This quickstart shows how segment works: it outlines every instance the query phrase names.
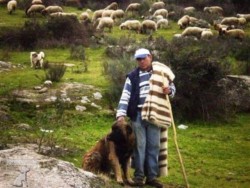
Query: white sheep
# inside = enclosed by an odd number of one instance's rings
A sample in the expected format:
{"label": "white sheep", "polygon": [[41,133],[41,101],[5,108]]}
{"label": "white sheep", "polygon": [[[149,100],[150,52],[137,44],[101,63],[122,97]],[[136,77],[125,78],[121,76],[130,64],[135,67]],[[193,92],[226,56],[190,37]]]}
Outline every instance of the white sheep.
{"label": "white sheep", "polygon": [[222,15],[223,14],[223,10],[222,7],[218,6],[211,6],[209,7],[204,7],[203,11],[208,13]]}
{"label": "white sheep", "polygon": [[56,5],[54,6],[50,6],[46,7],[43,11],[42,9],[42,14],[44,15],[53,13],[58,12],[63,12],[63,11],[62,7]]}
{"label": "white sheep", "polygon": [[189,25],[190,21],[190,17],[187,15],[185,15],[179,19],[177,23],[177,25],[178,25],[180,29],[184,29],[185,28]]}
{"label": "white sheep", "polygon": [[92,18],[92,22],[94,23],[98,18],[102,17],[102,12],[103,14],[104,9],[99,9],[95,11],[94,12]]}
{"label": "white sheep", "polygon": [[187,36],[193,36],[197,38],[200,38],[201,37],[201,33],[205,30],[204,28],[196,27],[187,27],[182,33],[181,35],[184,37]]}
{"label": "white sheep", "polygon": [[154,16],[162,15],[165,19],[166,18],[168,17],[168,11],[165,9],[159,9],[155,11],[153,15]]}
{"label": "white sheep", "polygon": [[160,2],[156,2],[151,5],[149,11],[151,13],[157,10],[158,9],[166,8],[165,7],[165,3],[161,1]]}
{"label": "white sheep", "polygon": [[111,18],[114,20],[119,19],[124,17],[125,13],[122,9],[118,9],[116,10],[111,14]]}
{"label": "white sheep", "polygon": [[77,19],[77,14],[76,13],[72,13],[58,12],[54,12],[56,13],[51,13],[49,16],[53,18],[58,17],[67,17],[75,19]]}
{"label": "white sheep", "polygon": [[103,10],[102,15],[102,17],[110,17],[111,15],[115,10],[109,9],[111,10],[107,9],[109,10]]}
{"label": "white sheep", "polygon": [[17,1],[16,0],[12,0],[8,2],[7,5],[7,9],[9,14],[12,14],[15,10],[17,6]]}
{"label": "white sheep", "polygon": [[202,31],[201,35],[201,39],[211,39],[214,35],[212,31],[210,30],[212,29],[206,29]]}
{"label": "white sheep", "polygon": [[193,14],[194,13],[196,9],[194,8],[196,7],[190,6],[189,7],[185,7],[183,10],[184,14],[188,14],[186,15]]}
{"label": "white sheep", "polygon": [[30,52],[30,57],[31,65],[31,69],[32,67],[35,68],[43,68],[43,61],[45,57],[44,51],[43,53],[42,51],[38,53],[36,52]]}
{"label": "white sheep", "polygon": [[117,10],[118,9],[118,5],[117,2],[112,2],[112,3],[103,9],[107,10],[109,9],[110,10]]}
{"label": "white sheep", "polygon": [[139,3],[132,3],[130,4],[129,4],[125,10],[125,12],[132,12],[132,14],[139,11],[141,4]]}
{"label": "white sheep", "polygon": [[157,29],[164,29],[168,28],[168,24],[169,24],[168,20],[165,18],[158,20],[156,24],[157,25]]}
{"label": "white sheep", "polygon": [[79,20],[83,22],[87,22],[90,21],[90,16],[88,12],[82,12],[79,17]]}
{"label": "white sheep", "polygon": [[42,0],[32,0],[31,4],[33,5],[34,4],[43,4]]}
{"label": "white sheep", "polygon": [[41,4],[33,4],[35,5],[31,5],[26,11],[26,15],[29,16],[34,15],[36,13],[41,13],[45,8],[45,6]]}
{"label": "white sheep", "polygon": [[250,22],[250,14],[239,14],[239,12],[236,16],[240,18],[245,18],[247,22]]}
{"label": "white sheep", "polygon": [[103,18],[98,18],[99,22],[98,20],[98,24],[96,28],[98,30],[102,30],[103,32],[105,28],[108,28],[109,30],[109,32],[111,32],[114,25],[114,20],[110,17],[101,17]]}
{"label": "white sheep", "polygon": [[129,30],[133,30],[137,32],[138,33],[142,32],[141,31],[141,22],[138,20],[128,20],[120,24],[119,29],[120,27],[120,30],[126,29]]}
{"label": "white sheep", "polygon": [[156,22],[155,22],[152,20],[145,20],[143,21],[142,21],[141,25],[142,25],[141,29],[142,33],[147,33],[148,31],[152,32],[153,31],[157,31],[157,27]]}
{"label": "white sheep", "polygon": [[240,29],[233,29],[229,30],[223,30],[221,33],[221,35],[223,35],[234,38],[239,39],[241,40],[245,38],[245,34],[244,30]]}

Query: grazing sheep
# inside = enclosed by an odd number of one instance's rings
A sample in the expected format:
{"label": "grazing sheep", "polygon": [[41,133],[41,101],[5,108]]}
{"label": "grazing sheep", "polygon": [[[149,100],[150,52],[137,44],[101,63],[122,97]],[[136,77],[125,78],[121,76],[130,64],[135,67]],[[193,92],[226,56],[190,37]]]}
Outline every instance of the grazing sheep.
{"label": "grazing sheep", "polygon": [[9,14],[12,14],[15,10],[17,6],[17,1],[16,0],[12,0],[8,2],[7,5],[7,9]]}
{"label": "grazing sheep", "polygon": [[126,12],[132,12],[133,15],[134,13],[139,11],[141,4],[137,3],[132,3],[128,5],[125,11]]}
{"label": "grazing sheep", "polygon": [[111,15],[114,11],[115,10],[103,10],[102,15],[102,17],[110,17]]}
{"label": "grazing sheep", "polygon": [[141,29],[142,33],[147,33],[148,31],[152,32],[157,31],[157,27],[156,22],[155,22],[151,20],[145,20],[143,21],[142,22],[142,28]]}
{"label": "grazing sheep", "polygon": [[92,18],[92,22],[94,23],[98,18],[102,17],[102,12],[103,14],[104,9],[101,9],[94,11]]}
{"label": "grazing sheep", "polygon": [[35,15],[37,13],[42,13],[42,12],[45,8],[45,6],[41,4],[33,4],[35,5],[31,5],[26,11],[26,15],[28,16]]}
{"label": "grazing sheep", "polygon": [[137,20],[128,20],[124,22],[118,27],[122,30],[125,29],[129,30],[133,30],[137,32],[138,33],[142,32],[141,31],[141,22]]}
{"label": "grazing sheep", "polygon": [[59,12],[55,12],[57,13],[52,13],[51,12],[50,17],[54,18],[55,17],[67,17],[75,19],[77,19],[77,14],[75,13],[69,13]]}
{"label": "grazing sheep", "polygon": [[232,29],[230,30],[223,30],[221,33],[220,31],[220,35],[223,35],[234,38],[241,40],[245,38],[245,32],[241,29]]}
{"label": "grazing sheep", "polygon": [[108,28],[109,30],[109,32],[111,32],[114,25],[114,20],[112,18],[108,17],[101,17],[103,18],[98,18],[98,24],[96,28],[97,30],[101,30],[104,31],[104,28]]}
{"label": "grazing sheep", "polygon": [[33,5],[34,4],[43,4],[42,0],[32,0],[31,4]]}
{"label": "grazing sheep", "polygon": [[204,7],[203,11],[206,12],[213,14],[215,14],[222,15],[223,13],[223,9],[219,6],[212,6],[208,7]]}
{"label": "grazing sheep", "polygon": [[183,10],[184,14],[188,14],[186,15],[193,14],[194,13],[196,9],[194,8],[196,7],[190,6],[189,7],[185,7]]}
{"label": "grazing sheep", "polygon": [[164,29],[168,28],[168,24],[169,24],[168,20],[165,18],[158,20],[156,24],[157,25],[157,29]]}
{"label": "grazing sheep", "polygon": [[187,27],[182,33],[181,35],[184,37],[185,36],[193,36],[197,38],[200,38],[201,37],[201,33],[205,30],[204,28],[196,27]]}
{"label": "grazing sheep", "polygon": [[225,17],[225,19],[224,17],[220,23],[226,25],[238,25],[239,23],[239,19],[236,17]]}
{"label": "grazing sheep", "polygon": [[44,51],[43,53],[42,51],[38,53],[36,52],[30,52],[30,57],[31,65],[31,69],[32,67],[35,68],[43,68],[43,60],[45,57]]}
{"label": "grazing sheep", "polygon": [[108,10],[117,10],[118,9],[118,5],[117,2],[114,2],[112,3],[105,8],[103,9]]}
{"label": "grazing sheep", "polygon": [[212,29],[206,29],[202,31],[201,35],[201,39],[210,39],[214,36],[212,31],[210,30]]}
{"label": "grazing sheep", "polygon": [[213,26],[214,28],[214,29],[218,31],[223,30],[227,30],[229,26],[227,25],[216,23],[215,22]]}
{"label": "grazing sheep", "polygon": [[156,2],[151,5],[149,11],[151,13],[159,9],[165,8],[165,3],[161,1],[160,2]]}
{"label": "grazing sheep", "polygon": [[203,19],[199,19],[192,17],[190,17],[190,19],[189,26],[193,26],[194,28],[194,26],[204,28],[210,28],[211,26],[211,24],[205,20]]}
{"label": "grazing sheep", "polygon": [[165,9],[159,9],[155,11],[153,15],[154,16],[162,15],[165,19],[166,18],[168,17],[168,11]]}
{"label": "grazing sheep", "polygon": [[88,12],[82,12],[79,17],[79,20],[85,23],[85,22],[89,22],[90,20],[90,16]]}
{"label": "grazing sheep", "polygon": [[239,18],[245,18],[247,22],[250,22],[250,14],[237,14],[236,16]]}
{"label": "grazing sheep", "polygon": [[123,18],[125,13],[124,12],[122,9],[118,9],[116,10],[111,14],[111,18],[114,20],[118,19]]}
{"label": "grazing sheep", "polygon": [[189,25],[190,21],[190,17],[187,15],[185,15],[179,19],[177,23],[180,28],[180,29],[184,29],[185,28]]}
{"label": "grazing sheep", "polygon": [[63,11],[62,7],[58,6],[54,5],[56,6],[50,6],[46,7],[43,11],[42,9],[42,14],[45,15],[57,12],[63,12]]}

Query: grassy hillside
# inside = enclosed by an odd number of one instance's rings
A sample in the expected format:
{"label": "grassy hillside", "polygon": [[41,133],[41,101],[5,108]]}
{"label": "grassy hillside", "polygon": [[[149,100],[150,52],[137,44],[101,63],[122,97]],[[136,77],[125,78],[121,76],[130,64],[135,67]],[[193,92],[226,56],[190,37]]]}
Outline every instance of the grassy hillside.
{"label": "grassy hillside", "polygon": [[[250,129],[249,125],[250,119],[250,114],[238,114],[237,117],[229,122],[221,123],[185,122],[180,122],[177,118],[176,125],[183,124],[187,125],[189,129],[183,130],[177,129],[178,138],[179,144],[190,185],[193,188],[246,188],[250,187],[250,139],[249,135]],[[74,108],[65,106],[59,103],[44,109],[37,110],[33,105],[27,104],[21,104],[14,102],[6,104],[4,100],[0,100],[0,108],[2,103],[7,106],[10,114],[14,120],[10,123],[0,122],[0,143],[3,145],[7,144],[28,143],[35,143],[51,147],[53,151],[49,154],[74,163],[77,167],[81,167],[82,155],[95,144],[97,140],[107,134],[115,118],[115,112],[108,109],[108,105],[104,100],[103,110],[94,110],[86,112],[77,112]],[[106,44],[105,45],[93,48],[85,48],[86,57],[85,61],[88,67],[88,72],[82,72],[83,66],[83,62],[70,58],[70,48],[64,48],[34,49],[34,51],[44,51],[46,55],[46,61],[53,63],[70,63],[76,65],[71,68],[67,68],[66,72],[61,82],[76,82],[93,85],[102,91],[106,90],[109,83],[103,74],[103,68],[102,64],[107,58],[105,54]],[[44,71],[30,68],[29,51],[2,49],[0,51],[0,61],[8,61],[17,67],[8,71],[0,72],[0,96],[6,96],[14,89],[32,88],[42,83],[40,78],[44,76]],[[184,184],[180,166],[173,139],[173,131],[170,127],[169,134],[169,177],[160,177],[163,182],[177,187]],[[6,7],[1,5],[0,8],[0,33],[6,29],[12,27],[21,27],[26,20],[31,19],[26,17],[24,11],[19,9],[12,15],[7,14]],[[130,36],[138,41],[144,40],[147,36],[126,31],[121,32],[116,25],[111,33],[104,34],[117,39],[127,36]],[[173,34],[181,32],[174,21],[170,21],[170,29],[160,30],[153,34],[154,37],[162,36],[168,40],[172,39]],[[33,127],[29,130],[25,130],[15,127],[19,123],[26,123]],[[81,11],[75,8],[67,7],[63,7],[66,12],[77,12],[79,16]],[[54,132],[50,134],[45,134],[39,130],[41,128],[53,130]],[[248,23],[245,31],[250,37],[250,27]],[[42,15],[36,17],[41,21],[47,21]],[[57,87],[56,83],[53,87]]]}

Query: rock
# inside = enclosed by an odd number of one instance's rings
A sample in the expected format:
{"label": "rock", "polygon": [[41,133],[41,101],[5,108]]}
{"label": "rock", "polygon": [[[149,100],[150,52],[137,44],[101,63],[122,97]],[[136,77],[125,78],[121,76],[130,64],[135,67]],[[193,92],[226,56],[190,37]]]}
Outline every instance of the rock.
{"label": "rock", "polygon": [[86,107],[84,106],[76,105],[75,109],[78,111],[82,111],[81,112],[86,110]]}
{"label": "rock", "polygon": [[93,93],[94,98],[98,100],[99,100],[103,97],[102,96],[100,92],[97,92]]}
{"label": "rock", "polygon": [[11,68],[12,64],[10,62],[6,62],[0,61],[0,68]]}
{"label": "rock", "polygon": [[39,93],[46,93],[48,90],[48,88],[46,87],[44,87],[37,92]]}
{"label": "rock", "polygon": [[13,149],[0,150],[0,183],[1,181],[0,187],[3,188],[24,187],[38,188],[47,188],[51,187],[70,188],[74,187],[77,188],[100,188],[105,186],[105,182],[99,177],[91,173],[75,167],[72,163],[41,155],[35,152],[34,148],[26,147],[14,147]]}

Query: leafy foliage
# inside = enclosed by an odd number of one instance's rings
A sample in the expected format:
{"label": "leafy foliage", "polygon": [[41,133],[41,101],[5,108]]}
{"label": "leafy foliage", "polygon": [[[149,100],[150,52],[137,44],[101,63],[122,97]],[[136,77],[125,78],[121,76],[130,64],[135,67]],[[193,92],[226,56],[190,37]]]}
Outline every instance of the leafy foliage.
{"label": "leafy foliage", "polygon": [[66,66],[62,64],[52,64],[54,65],[50,65],[48,69],[45,70],[45,79],[47,80],[51,80],[53,82],[59,82],[63,76],[66,70]]}

